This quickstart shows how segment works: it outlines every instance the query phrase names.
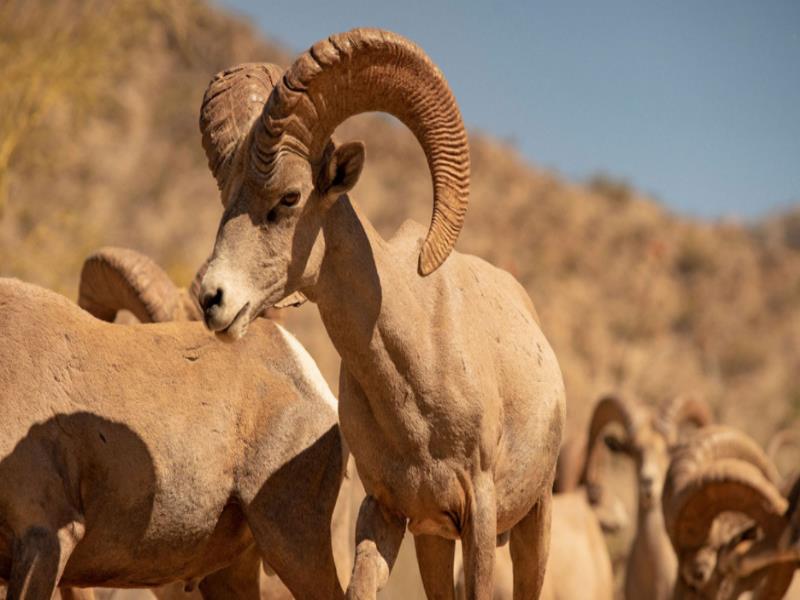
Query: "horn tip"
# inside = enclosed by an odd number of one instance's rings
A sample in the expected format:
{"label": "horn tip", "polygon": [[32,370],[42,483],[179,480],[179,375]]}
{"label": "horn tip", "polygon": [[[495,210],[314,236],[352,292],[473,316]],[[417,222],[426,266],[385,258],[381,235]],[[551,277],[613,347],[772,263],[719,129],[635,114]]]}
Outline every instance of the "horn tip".
{"label": "horn tip", "polygon": [[418,273],[424,277],[429,275],[439,268],[446,258],[449,252],[443,252],[439,249],[434,247],[426,240],[420,252],[418,267]]}

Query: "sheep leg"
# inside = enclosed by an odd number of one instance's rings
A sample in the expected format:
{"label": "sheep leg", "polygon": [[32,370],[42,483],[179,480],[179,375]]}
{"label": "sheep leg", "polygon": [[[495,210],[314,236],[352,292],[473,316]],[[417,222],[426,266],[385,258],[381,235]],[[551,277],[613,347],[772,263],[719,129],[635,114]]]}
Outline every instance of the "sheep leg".
{"label": "sheep leg", "polygon": [[222,600],[230,598],[236,598],[242,600],[260,600],[260,578],[261,558],[255,545],[238,557],[236,561],[229,566],[207,576],[201,581],[198,587],[204,600]]}
{"label": "sheep leg", "polygon": [[548,491],[544,495],[522,520],[511,529],[510,548],[513,570],[514,600],[538,600],[542,588],[549,551],[551,522],[552,500],[552,493]]}
{"label": "sheep leg", "polygon": [[404,535],[406,522],[404,518],[384,510],[374,497],[366,496],[361,505],[357,519],[356,532],[356,550],[353,571],[347,591],[347,600],[375,600],[378,591],[385,586],[395,561]]}
{"label": "sheep leg", "polygon": [[74,548],[83,535],[83,525],[75,521],[57,530],[46,526],[34,525],[25,529],[23,534],[15,540],[12,552],[12,563],[7,592],[7,600],[50,600],[60,579],[67,562]]}
{"label": "sheep leg", "polygon": [[425,591],[429,600],[454,600],[453,571],[455,542],[441,537],[428,535],[416,535],[414,539],[418,566]]}
{"label": "sheep leg", "polygon": [[496,541],[496,508],[494,482],[488,477],[483,477],[474,481],[473,498],[462,526],[461,535],[464,570],[464,583],[467,600],[483,600],[493,598],[493,575]]}
{"label": "sheep leg", "polygon": [[338,427],[334,426],[311,446],[280,468],[246,505],[245,515],[262,557],[296,598],[313,600],[320,599],[342,598],[343,593],[337,574],[331,543],[331,520],[342,480],[344,459]]}

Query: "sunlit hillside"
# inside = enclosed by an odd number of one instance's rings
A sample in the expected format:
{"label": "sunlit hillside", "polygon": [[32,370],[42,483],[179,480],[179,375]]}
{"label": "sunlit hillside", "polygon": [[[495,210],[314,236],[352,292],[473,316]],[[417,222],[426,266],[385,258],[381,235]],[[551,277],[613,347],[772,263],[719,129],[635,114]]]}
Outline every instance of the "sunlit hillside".
{"label": "sunlit hillside", "polygon": [[[569,405],[569,428],[583,427],[591,403],[603,391],[618,390],[652,403],[687,389],[702,393],[712,405],[718,419],[743,428],[763,443],[776,428],[800,421],[800,212],[777,215],[757,224],[697,222],[674,214],[612,177],[599,176],[588,182],[571,182],[523,161],[513,148],[473,132],[471,206],[458,249],[481,256],[513,273],[528,289],[565,373]],[[56,1],[12,0],[0,4],[0,269],[1,275],[19,277],[75,297],[81,262],[92,249],[109,244],[134,247],[150,255],[178,281],[186,284],[212,247],[221,207],[200,143],[197,121],[203,90],[215,72],[240,61],[267,61],[285,64],[292,58],[285,50],[261,38],[250,25],[204,3],[187,0]],[[368,157],[364,173],[352,196],[387,236],[407,217],[426,222],[430,213],[430,180],[422,152],[409,132],[391,119],[369,114],[346,123],[336,134],[339,139],[359,138],[366,141]],[[335,390],[338,362],[312,305],[288,315],[288,321],[321,365]]]}

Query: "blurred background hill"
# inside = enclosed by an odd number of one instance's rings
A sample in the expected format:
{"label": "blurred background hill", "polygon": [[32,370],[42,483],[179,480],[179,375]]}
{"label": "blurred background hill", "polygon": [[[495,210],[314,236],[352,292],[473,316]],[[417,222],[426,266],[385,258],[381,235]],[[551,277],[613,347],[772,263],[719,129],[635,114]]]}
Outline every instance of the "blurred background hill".
{"label": "blurred background hill", "polygon": [[[612,175],[600,174],[584,182],[567,181],[524,161],[512,147],[472,131],[472,203],[458,247],[511,271],[526,287],[559,358],[567,385],[570,430],[583,427],[589,408],[601,392],[618,389],[652,403],[688,389],[708,398],[720,420],[741,427],[763,443],[775,429],[800,420],[800,210],[795,209],[752,223],[697,221],[677,216]],[[128,246],[149,254],[181,284],[187,283],[212,247],[221,207],[200,143],[197,121],[203,90],[215,72],[241,61],[268,61],[285,65],[292,59],[285,49],[263,38],[247,23],[203,2],[188,0],[121,0],[112,4],[95,0],[5,0],[0,9],[0,274],[25,279],[75,298],[80,267],[88,253],[105,244]],[[389,235],[407,218],[428,222],[431,202],[430,180],[422,153],[410,133],[389,118],[367,114],[341,126],[337,139],[364,139],[368,154],[366,169],[351,197],[366,210],[384,235]],[[332,387],[336,390],[338,361],[312,305],[286,315],[289,323],[319,362]]]}

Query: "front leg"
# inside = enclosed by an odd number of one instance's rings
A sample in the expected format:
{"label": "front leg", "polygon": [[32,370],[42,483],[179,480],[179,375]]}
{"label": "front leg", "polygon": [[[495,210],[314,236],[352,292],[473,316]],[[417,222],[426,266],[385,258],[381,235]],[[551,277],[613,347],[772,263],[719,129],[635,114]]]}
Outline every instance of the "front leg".
{"label": "front leg", "polygon": [[7,600],[51,600],[70,555],[84,534],[84,525],[76,521],[67,524],[57,530],[53,527],[42,525],[31,525],[14,541],[12,555],[12,567],[7,590]]}
{"label": "front leg", "polygon": [[358,515],[356,529],[356,548],[353,572],[347,591],[347,599],[352,600],[375,600],[378,591],[385,586],[395,561],[404,535],[406,523],[405,518],[392,514],[383,507],[371,496],[367,496],[362,503]]}
{"label": "front leg", "polygon": [[487,600],[493,597],[493,575],[496,540],[496,504],[494,483],[488,475],[484,475],[473,482],[473,494],[461,533],[464,568],[465,588],[467,600]]}
{"label": "front leg", "polygon": [[431,535],[416,535],[414,539],[418,566],[428,600],[454,600],[453,576],[455,541]]}

